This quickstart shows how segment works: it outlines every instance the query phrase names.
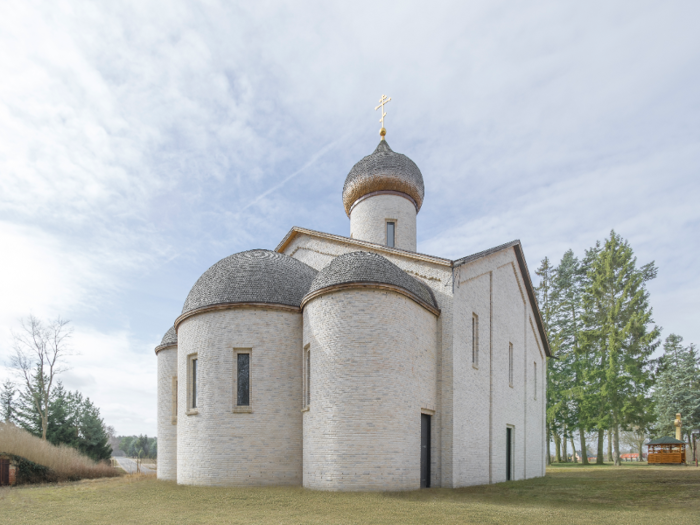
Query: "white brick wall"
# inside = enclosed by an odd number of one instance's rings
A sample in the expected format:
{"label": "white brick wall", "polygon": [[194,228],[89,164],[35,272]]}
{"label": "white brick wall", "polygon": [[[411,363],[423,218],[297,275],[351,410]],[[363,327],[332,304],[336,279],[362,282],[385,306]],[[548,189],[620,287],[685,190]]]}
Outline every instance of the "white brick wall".
{"label": "white brick wall", "polygon": [[[523,282],[514,252],[511,248],[459,268],[456,278],[455,297],[454,350],[455,434],[454,441],[455,469],[454,486],[461,486],[506,481],[506,428],[510,425],[514,427],[513,473],[515,480],[543,475],[544,382],[540,373],[545,364],[537,345],[543,346],[530,321],[534,314],[529,304]],[[471,313],[479,314],[480,350],[478,370],[473,368],[471,362]],[[508,379],[508,343],[514,344],[514,383],[511,389]],[[533,361],[538,362],[538,397],[534,400]]]}
{"label": "white brick wall", "polygon": [[[170,480],[176,469],[169,470],[168,433],[177,430],[177,477],[179,483],[215,485],[259,485],[298,484],[324,490],[398,490],[419,488],[420,409],[433,409],[431,486],[457,487],[505,480],[505,425],[515,426],[515,479],[544,475],[545,362],[542,347],[513,250],[505,250],[454,269],[436,260],[300,234],[285,248],[285,252],[320,270],[339,254],[360,250],[377,252],[432,288],[442,313],[438,318],[405,296],[378,290],[349,290],[323,295],[309,302],[303,315],[268,309],[234,309],[198,315],[183,322],[179,328],[179,398],[178,429],[170,425],[170,387],[173,371],[166,370],[174,350],[159,352],[159,477]],[[252,348],[252,414],[233,414],[234,348]],[[185,370],[187,354],[198,353],[200,374],[198,415],[185,416]],[[312,408],[302,414],[302,348],[309,342],[312,356]],[[471,364],[471,313],[479,314],[480,350],[478,371]],[[508,386],[508,342],[514,344],[514,386]],[[534,399],[533,362],[538,362],[537,400]]]}
{"label": "white brick wall", "polygon": [[[437,325],[435,316],[413,301],[397,293],[374,290],[347,290],[327,294],[314,299],[304,308],[304,344],[310,344],[311,360],[311,401],[309,411],[304,413],[304,487],[328,490],[412,490],[420,487],[421,409],[437,410]],[[438,456],[435,451],[438,440],[432,437],[433,460]],[[436,467],[432,465],[433,485],[437,485]]]}
{"label": "white brick wall", "polygon": [[[300,485],[302,481],[302,419],[300,410],[302,382],[301,370],[302,314],[262,308],[236,308],[200,314],[187,319],[178,327],[178,396],[180,400],[186,399],[186,377],[187,355],[198,353],[198,406],[196,415],[185,415],[185,402],[178,403],[177,481],[181,484],[206,485]],[[252,413],[233,413],[235,378],[234,348],[251,348]]]}
{"label": "white brick wall", "polygon": [[172,410],[173,393],[172,384],[172,378],[177,376],[177,345],[160,350],[157,355],[158,367],[158,396],[157,419],[158,445],[157,478],[164,480],[177,480],[177,425],[173,425]]}
{"label": "white brick wall", "polygon": [[386,245],[386,220],[394,220],[396,223],[395,248],[416,252],[416,210],[414,204],[406,198],[395,195],[380,194],[368,198],[357,203],[350,213],[350,230],[352,238],[371,242],[379,244]]}

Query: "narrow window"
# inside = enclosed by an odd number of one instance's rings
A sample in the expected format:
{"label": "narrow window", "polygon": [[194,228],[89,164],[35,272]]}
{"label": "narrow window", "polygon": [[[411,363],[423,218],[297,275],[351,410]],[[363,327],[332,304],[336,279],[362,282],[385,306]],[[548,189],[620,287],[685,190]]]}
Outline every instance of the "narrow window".
{"label": "narrow window", "polygon": [[177,376],[172,376],[172,405],[171,422],[173,425],[177,424],[177,391],[178,385]]}
{"label": "narrow window", "polygon": [[513,380],[514,370],[513,372],[514,364],[513,351],[513,347],[512,343],[509,343],[509,386],[513,388]]}
{"label": "narrow window", "polygon": [[394,247],[395,245],[395,222],[386,222],[386,226],[387,230],[386,234],[387,242],[387,246],[390,247]]}
{"label": "narrow window", "polygon": [[479,329],[478,316],[475,314],[473,314],[472,319],[472,364],[474,367],[478,367],[478,355],[479,339],[478,335]]}
{"label": "narrow window", "polygon": [[198,358],[193,358],[191,362],[192,377],[192,381],[191,386],[192,384],[191,401],[191,408],[196,410],[197,406],[197,370]]}
{"label": "narrow window", "polygon": [[537,364],[535,361],[534,366],[534,399],[537,399]]}
{"label": "narrow window", "polygon": [[304,380],[303,405],[305,409],[309,408],[310,404],[310,380],[311,376],[310,347],[308,344],[304,349],[304,357],[303,366]]}
{"label": "narrow window", "polygon": [[250,353],[237,353],[237,406],[250,406]]}

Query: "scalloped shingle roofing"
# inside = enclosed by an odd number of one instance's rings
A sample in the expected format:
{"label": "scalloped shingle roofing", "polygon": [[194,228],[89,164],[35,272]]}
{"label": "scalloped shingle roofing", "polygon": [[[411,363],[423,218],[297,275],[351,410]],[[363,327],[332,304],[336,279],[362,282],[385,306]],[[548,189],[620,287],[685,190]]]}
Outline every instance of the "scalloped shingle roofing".
{"label": "scalloped shingle roofing", "polygon": [[384,257],[374,253],[359,251],[341,255],[332,260],[330,264],[320,271],[311,284],[309,294],[322,289],[341,284],[358,283],[373,283],[394,285],[411,293],[421,300],[437,309],[438,306],[430,288],[425,284],[411,276]]}
{"label": "scalloped shingle roofing", "polygon": [[317,271],[304,263],[289,256],[268,250],[257,249],[234,254],[221,260],[209,268],[197,281],[189,293],[183,307],[182,314],[205,307],[220,304],[249,303],[265,303],[299,307],[302,299],[316,275]]}

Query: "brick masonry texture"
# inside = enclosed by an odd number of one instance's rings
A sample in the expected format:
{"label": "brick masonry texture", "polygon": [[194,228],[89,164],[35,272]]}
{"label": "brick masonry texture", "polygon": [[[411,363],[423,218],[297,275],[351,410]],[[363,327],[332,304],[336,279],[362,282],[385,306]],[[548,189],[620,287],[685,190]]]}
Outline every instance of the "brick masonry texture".
{"label": "brick masonry texture", "polygon": [[352,210],[350,216],[350,229],[352,238],[371,242],[383,245],[387,244],[386,233],[386,220],[392,220],[396,221],[395,247],[404,250],[415,252],[417,244],[416,237],[416,208],[409,200],[397,195],[379,194],[360,201]]}
{"label": "brick masonry texture", "polygon": [[[505,481],[505,441],[507,424],[514,427],[514,480],[544,475],[544,454],[545,380],[542,372],[546,366],[541,341],[535,327],[535,314],[528,301],[513,248],[507,248],[468,262],[454,269],[414,259],[408,254],[379,252],[385,257],[408,273],[422,280],[432,289],[442,313],[437,321],[437,408],[432,427],[440,430],[432,441],[437,447],[432,457],[437,463],[431,471],[437,478],[432,486],[455,487]],[[331,242],[304,235],[295,238],[285,251],[321,271],[336,256],[356,249],[351,243]],[[478,370],[471,366],[471,319],[473,312],[479,316],[480,345]],[[514,344],[514,388],[508,385],[508,342]],[[534,365],[537,361],[537,400],[534,399]]]}
{"label": "brick masonry texture", "polygon": [[[179,323],[177,338],[178,412],[177,428],[170,423],[172,371],[167,371],[174,350],[159,350],[159,478],[176,475],[179,483],[206,485],[297,485],[326,490],[408,490],[419,486],[420,416],[422,410],[432,414],[431,486],[456,487],[505,481],[506,427],[514,430],[513,479],[545,475],[545,352],[512,243],[453,263],[408,252],[356,244],[350,239],[319,237],[309,232],[296,235],[284,248],[284,254],[322,273],[357,250],[376,253],[428,288],[441,313],[437,316],[407,297],[392,291],[367,288],[338,290],[311,298],[301,314],[260,307],[242,307],[196,314]],[[234,349],[251,348],[252,413],[234,413]],[[197,354],[199,366],[198,413],[186,416],[187,363],[190,354]],[[311,351],[311,409],[302,412],[303,347],[308,343]],[[471,366],[471,317],[479,315],[479,364]],[[176,467],[168,474],[166,433],[177,430]],[[514,387],[508,381],[508,344],[514,348]],[[359,204],[386,197],[412,204],[401,197],[377,195]]]}
{"label": "brick masonry texture", "polygon": [[437,400],[437,325],[436,316],[406,297],[393,292],[369,290],[349,290],[316,297],[304,308],[304,344],[310,344],[311,366],[311,400],[309,410],[304,413],[304,487],[331,490],[412,490],[420,487],[420,459],[421,409],[436,410]]}
{"label": "brick masonry texture", "polygon": [[[204,485],[302,485],[302,417],[301,413],[302,383],[301,367],[302,353],[302,314],[263,308],[234,308],[196,315],[183,321],[178,328],[178,410],[177,481],[181,484]],[[251,349],[251,413],[234,413],[234,395],[236,388],[234,349]],[[186,415],[187,384],[186,377],[188,358],[192,354],[198,354],[198,390],[197,415]]]}
{"label": "brick masonry texture", "polygon": [[157,415],[158,449],[157,474],[159,479],[168,480],[177,480],[177,425],[173,424],[172,411],[173,392],[172,383],[172,378],[177,376],[177,346],[170,346],[159,350],[157,355],[158,365],[158,400]]}

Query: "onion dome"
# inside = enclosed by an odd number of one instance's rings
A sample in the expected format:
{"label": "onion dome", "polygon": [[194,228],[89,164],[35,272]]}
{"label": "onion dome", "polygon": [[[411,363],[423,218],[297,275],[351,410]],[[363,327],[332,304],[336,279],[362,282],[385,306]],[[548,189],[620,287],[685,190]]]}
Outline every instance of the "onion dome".
{"label": "onion dome", "polygon": [[353,204],[359,199],[374,192],[398,192],[407,196],[415,203],[417,213],[421,208],[424,196],[424,184],[422,175],[418,167],[411,159],[404,155],[393,151],[385,140],[381,140],[374,152],[361,160],[352,168],[345,181],[342,195],[344,207],[348,217]]}
{"label": "onion dome", "polygon": [[203,309],[221,305],[232,305],[244,303],[279,305],[298,308],[311,283],[318,272],[304,263],[287,255],[263,249],[256,249],[231,255],[221,260],[209,268],[198,280],[190,291],[184,304],[180,320],[187,314]]}
{"label": "onion dome", "polygon": [[311,284],[308,293],[305,297],[302,304],[306,303],[314,297],[339,288],[352,288],[356,285],[366,286],[371,285],[388,286],[412,299],[435,313],[439,313],[438,306],[431,289],[424,283],[411,276],[384,257],[374,253],[358,251],[338,256],[327,266],[319,272]]}
{"label": "onion dome", "polygon": [[174,326],[173,326],[168,329],[163,338],[161,342],[155,349],[156,354],[161,350],[165,349],[165,348],[173,346],[177,346],[177,333]]}

